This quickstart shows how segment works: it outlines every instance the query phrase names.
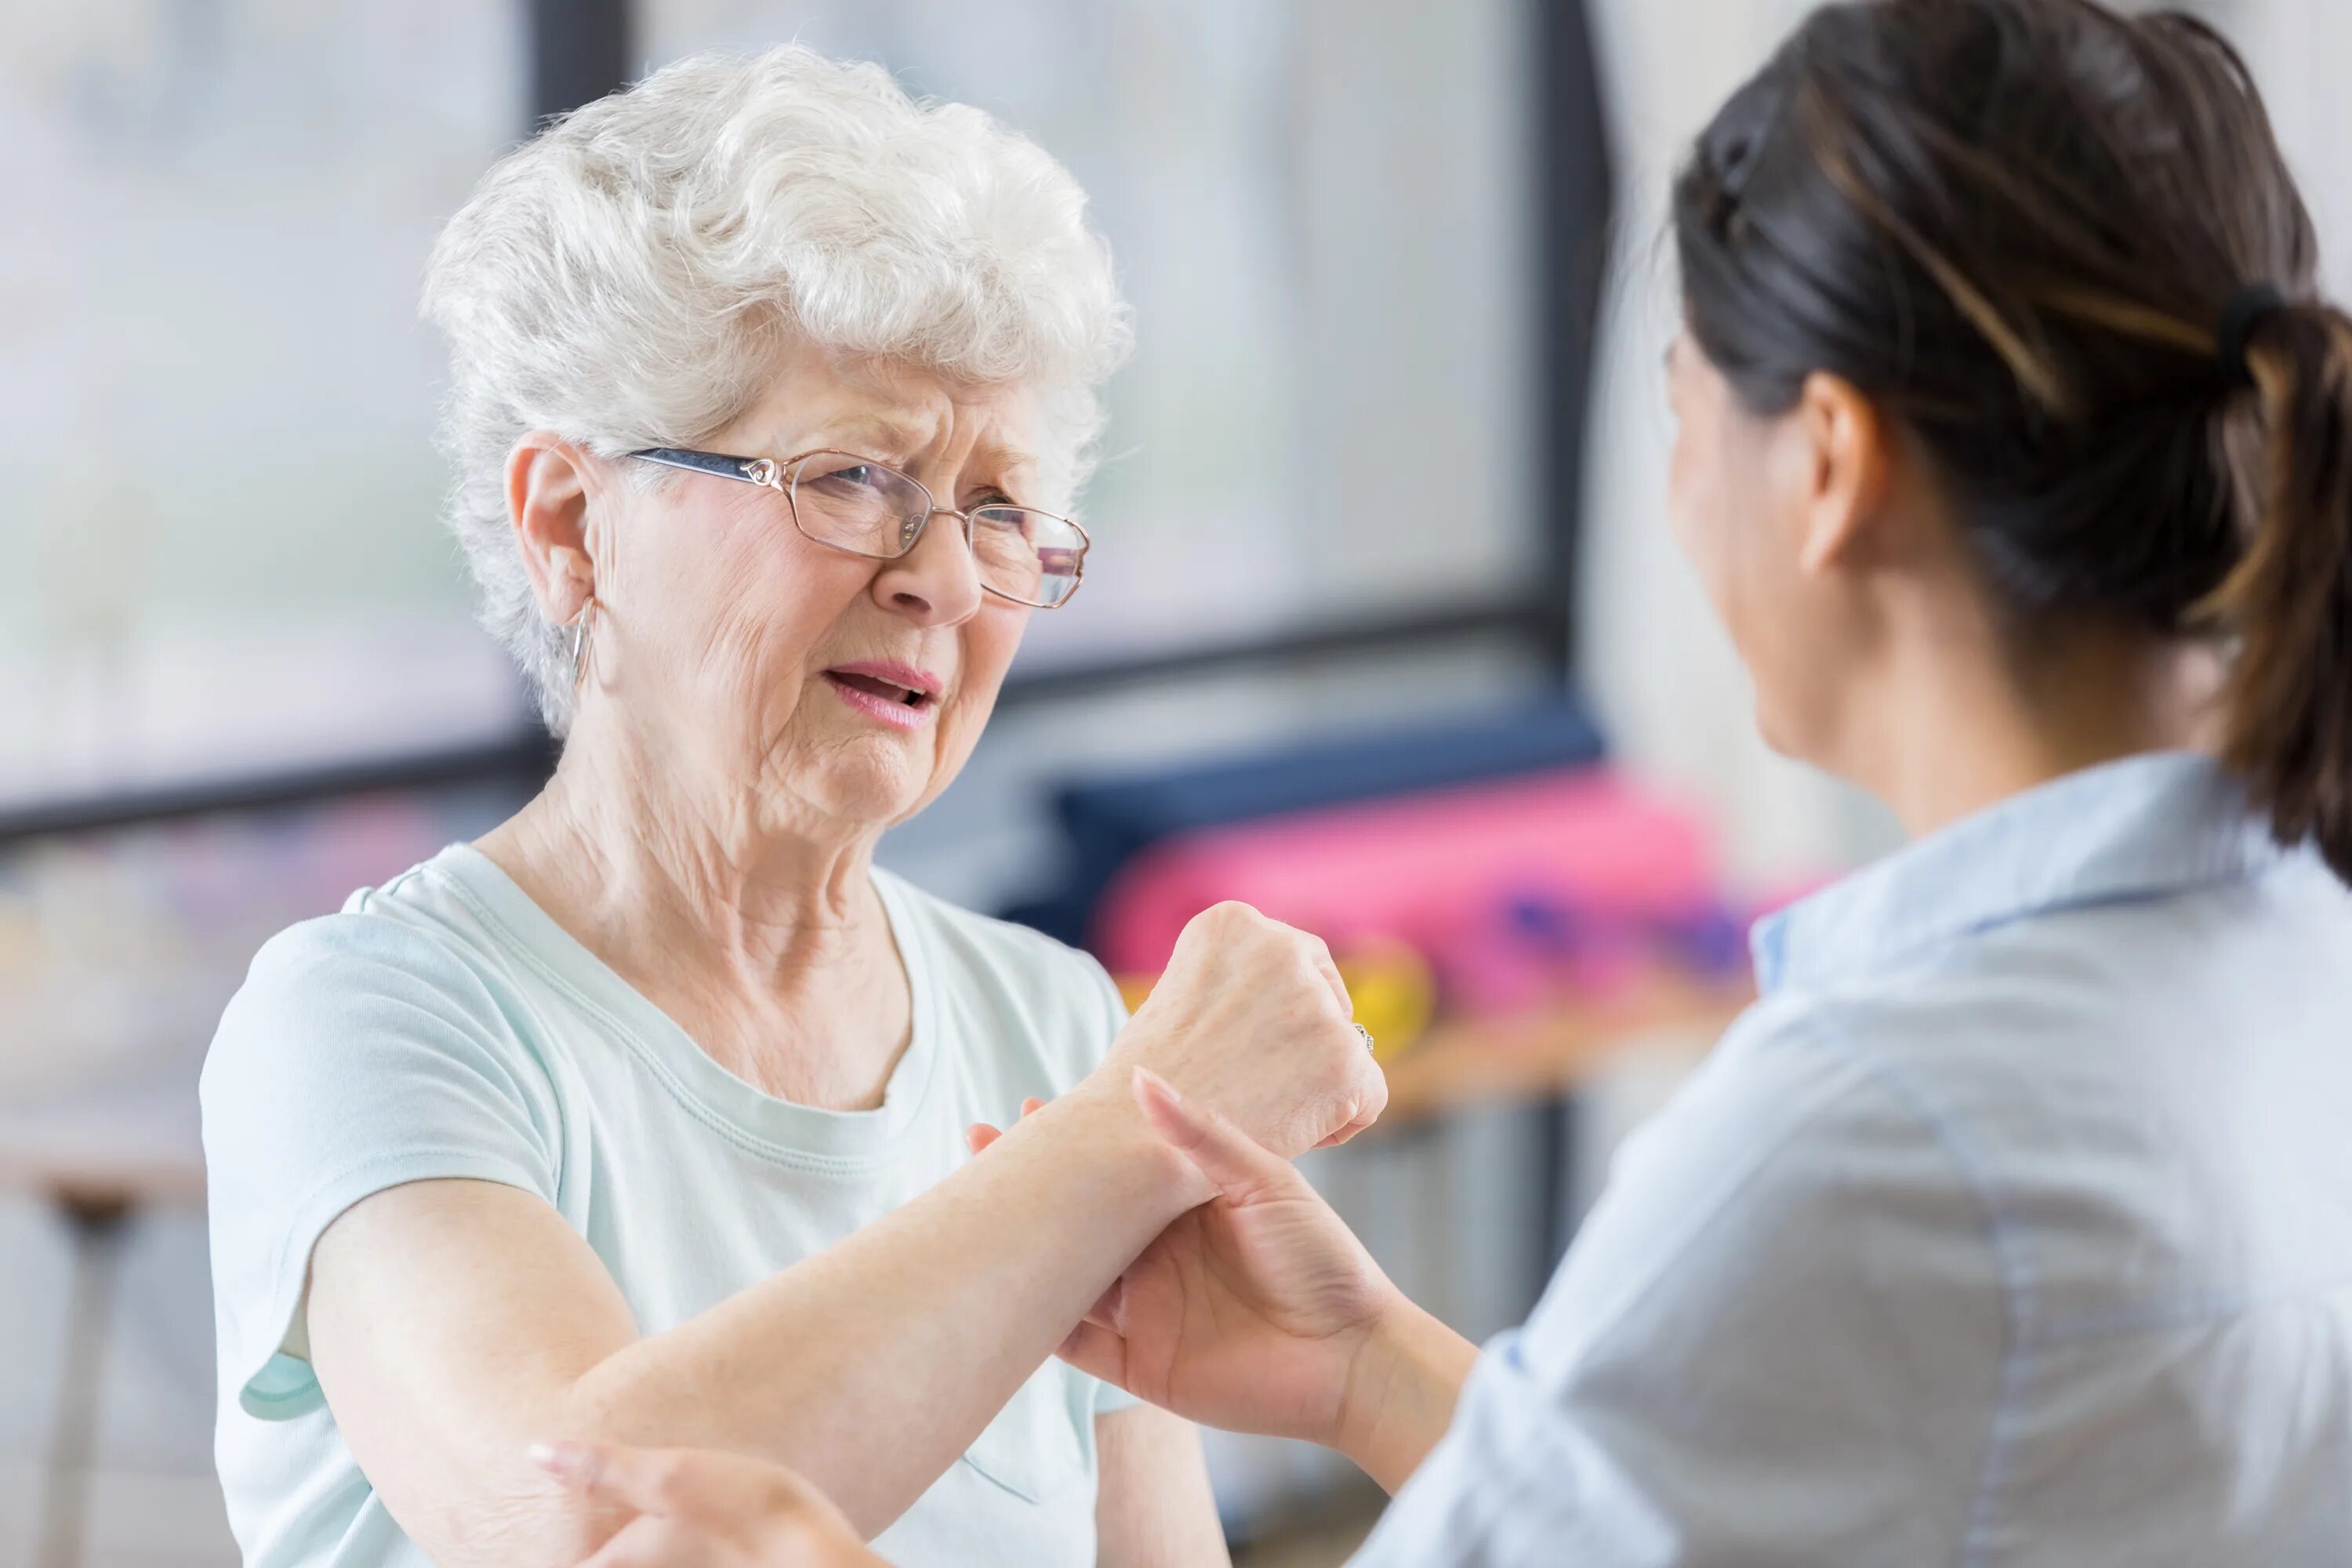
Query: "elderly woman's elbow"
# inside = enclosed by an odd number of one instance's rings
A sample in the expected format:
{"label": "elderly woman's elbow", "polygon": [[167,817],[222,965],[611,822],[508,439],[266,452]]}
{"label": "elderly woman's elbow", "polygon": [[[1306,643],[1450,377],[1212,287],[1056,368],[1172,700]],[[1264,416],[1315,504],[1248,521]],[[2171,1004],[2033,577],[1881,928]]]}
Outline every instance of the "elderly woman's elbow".
{"label": "elderly woman's elbow", "polygon": [[590,1557],[627,1523],[628,1512],[612,1504],[585,1499],[535,1467],[520,1452],[513,1460],[483,1465],[464,1480],[401,1500],[383,1497],[395,1523],[441,1568],[572,1568]]}

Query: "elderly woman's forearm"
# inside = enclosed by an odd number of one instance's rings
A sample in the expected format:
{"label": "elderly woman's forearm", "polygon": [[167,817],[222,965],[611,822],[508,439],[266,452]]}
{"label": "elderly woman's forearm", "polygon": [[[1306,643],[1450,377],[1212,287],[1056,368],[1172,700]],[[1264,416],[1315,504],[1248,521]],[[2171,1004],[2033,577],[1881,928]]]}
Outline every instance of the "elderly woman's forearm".
{"label": "elderly woman's forearm", "polygon": [[331,1226],[313,1254],[309,1318],[311,1356],[340,1433],[395,1521],[438,1563],[521,1568],[572,1563],[614,1524],[590,1516],[521,1458],[531,1442],[570,1437],[733,1450],[796,1466],[834,1496],[868,1535],[892,1521],[949,1467],[1137,1251],[1198,1195],[1118,1095],[1083,1089],[1033,1118],[999,1146],[883,1220],[669,1330],[640,1338],[625,1299],[582,1237],[537,1198],[497,1183],[445,1181],[404,1184],[362,1201]]}
{"label": "elderly woman's forearm", "polygon": [[1137,1252],[1199,1194],[1120,1094],[1081,1091],[1035,1117],[975,1164],[877,1224],[685,1323],[611,1355],[577,1381],[567,1405],[579,1436],[633,1444],[719,1447],[774,1459],[807,1474],[868,1537],[887,1525],[947,1468]]}

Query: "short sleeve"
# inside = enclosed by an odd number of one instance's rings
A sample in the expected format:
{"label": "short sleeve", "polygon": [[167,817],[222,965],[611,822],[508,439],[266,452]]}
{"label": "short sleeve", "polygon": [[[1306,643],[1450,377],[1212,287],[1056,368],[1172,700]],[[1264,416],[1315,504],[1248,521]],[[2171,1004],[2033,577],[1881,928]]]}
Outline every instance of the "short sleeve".
{"label": "short sleeve", "polygon": [[1658,1567],[1696,1563],[1924,1563],[1957,1558],[2002,1376],[2007,1299],[1982,1201],[1927,1109],[1862,1055],[1811,1035],[1739,1039],[1737,1030],[1680,1098],[1629,1144],[1578,1241],[1527,1326],[1496,1338],[1482,1353],[1448,1429],[1357,1560],[1362,1568]]}
{"label": "short sleeve", "polygon": [[361,1199],[396,1184],[433,1178],[467,1178],[503,1183],[556,1201],[559,1140],[551,1084],[479,977],[444,940],[383,915],[347,912],[291,927],[264,946],[223,1018],[203,1069],[201,1098],[221,1375],[247,1413],[264,1419],[287,1419],[316,1407],[321,1396],[307,1360],[303,1310],[311,1248],[332,1221]]}

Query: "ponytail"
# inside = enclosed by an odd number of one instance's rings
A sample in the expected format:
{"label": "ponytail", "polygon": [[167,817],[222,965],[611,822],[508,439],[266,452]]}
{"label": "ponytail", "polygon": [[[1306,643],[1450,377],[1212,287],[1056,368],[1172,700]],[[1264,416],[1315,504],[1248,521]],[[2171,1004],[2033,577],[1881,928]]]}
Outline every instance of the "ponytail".
{"label": "ponytail", "polygon": [[2221,756],[2283,844],[2314,843],[2338,877],[2352,884],[2352,318],[2317,300],[2318,237],[2244,62],[2210,26],[2174,13],[2131,17],[2094,0],[1849,0],[1822,6],[1703,131],[1675,185],[1675,228],[1686,331],[1750,411],[1782,413],[1817,371],[1841,376],[1888,414],[1952,481],[1958,526],[2004,625],[2024,634],[2091,626],[2229,646]]}
{"label": "ponytail", "polygon": [[2284,845],[2312,840],[2338,877],[2352,884],[2352,319],[2325,303],[2299,302],[2267,310],[2247,331],[2243,362],[2258,395],[2257,457],[2242,489],[2256,521],[2242,557],[2210,602],[2220,624],[2235,634],[2239,645],[2225,695],[2224,762],[2242,778]]}

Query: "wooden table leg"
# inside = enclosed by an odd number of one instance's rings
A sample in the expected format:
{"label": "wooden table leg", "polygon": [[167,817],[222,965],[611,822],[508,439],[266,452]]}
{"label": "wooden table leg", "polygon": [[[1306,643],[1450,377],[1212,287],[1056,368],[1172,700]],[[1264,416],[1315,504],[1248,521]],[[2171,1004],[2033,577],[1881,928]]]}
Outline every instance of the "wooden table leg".
{"label": "wooden table leg", "polygon": [[1528,1310],[1542,1297],[1573,1238],[1577,1219],[1574,1208],[1577,1100],[1573,1091],[1548,1097],[1537,1104],[1537,1166],[1540,1186],[1538,1197],[1536,1247]]}
{"label": "wooden table leg", "polygon": [[105,1359],[120,1276],[124,1225],[130,1207],[119,1198],[60,1194],[57,1208],[68,1226],[72,1251],[65,1347],[34,1563],[37,1568],[80,1568]]}

